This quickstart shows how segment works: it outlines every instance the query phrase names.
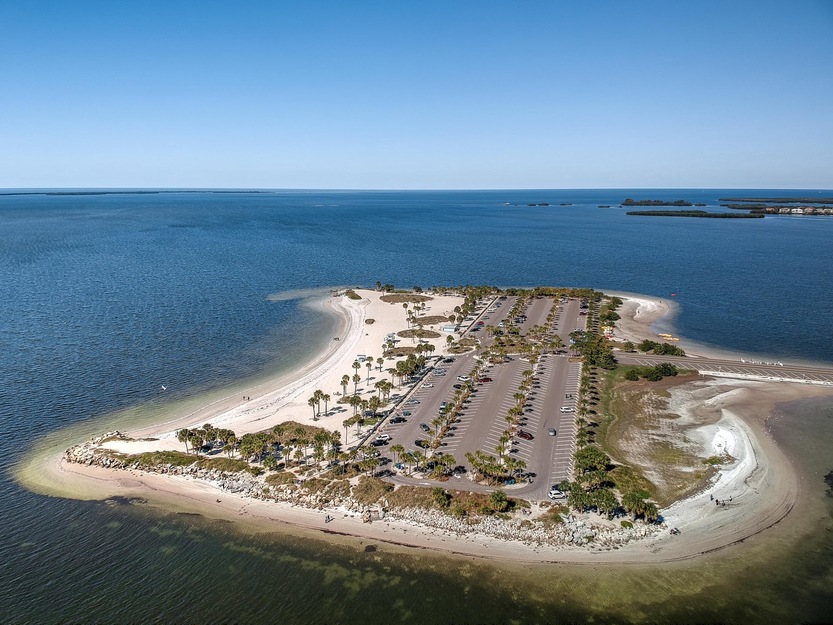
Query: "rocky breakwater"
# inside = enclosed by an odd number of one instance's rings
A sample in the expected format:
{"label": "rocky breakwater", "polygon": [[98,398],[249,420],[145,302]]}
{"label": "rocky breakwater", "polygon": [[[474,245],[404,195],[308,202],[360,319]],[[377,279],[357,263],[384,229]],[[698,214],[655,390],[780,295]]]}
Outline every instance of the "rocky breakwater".
{"label": "rocky breakwater", "polygon": [[93,438],[82,444],[71,447],[65,451],[63,458],[66,462],[81,464],[88,466],[100,466],[106,468],[122,469],[127,468],[126,462],[116,454],[109,453],[100,447],[105,441],[114,440],[126,440],[129,438],[117,431],[112,431]]}
{"label": "rocky breakwater", "polygon": [[462,537],[486,536],[494,539],[519,542],[531,546],[557,546],[604,550],[617,548],[632,541],[659,534],[665,526],[637,524],[629,528],[586,515],[560,514],[557,519],[515,518],[503,516],[471,516],[457,517],[432,508],[389,508],[384,500],[371,505],[360,503],[351,497],[348,489],[338,492],[314,492],[299,479],[280,484],[269,484],[265,478],[245,471],[230,472],[201,466],[198,459],[188,464],[163,463],[150,465],[100,446],[106,441],[130,439],[119,431],[112,431],[67,449],[63,456],[66,462],[112,469],[135,470],[158,474],[188,477],[209,482],[222,491],[245,497],[270,501],[324,511],[366,515],[372,518],[398,521]]}
{"label": "rocky breakwater", "polygon": [[662,526],[646,525],[629,528],[594,525],[588,518],[580,518],[573,515],[561,515],[561,523],[547,523],[537,520],[494,517],[495,516],[471,517],[453,517],[435,510],[415,508],[389,511],[388,518],[433,528],[459,536],[472,535],[483,535],[503,540],[516,541],[529,545],[555,545],[606,548],[616,548],[632,541],[655,535],[662,531]]}

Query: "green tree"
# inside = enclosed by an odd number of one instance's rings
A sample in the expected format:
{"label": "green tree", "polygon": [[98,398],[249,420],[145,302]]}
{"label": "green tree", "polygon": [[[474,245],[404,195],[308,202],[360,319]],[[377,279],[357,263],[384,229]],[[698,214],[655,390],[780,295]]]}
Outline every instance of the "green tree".
{"label": "green tree", "polygon": [[593,446],[587,446],[576,451],[575,456],[575,465],[576,469],[582,472],[586,472],[595,470],[600,471],[605,470],[610,463],[610,459],[600,448]]}
{"label": "green tree", "polygon": [[184,428],[177,431],[176,435],[179,442],[184,442],[186,449],[186,454],[190,453],[189,452],[188,445],[190,438],[191,433],[188,428]]}
{"label": "green tree", "polygon": [[449,506],[451,501],[451,496],[444,488],[440,487],[436,487],[432,489],[432,498],[437,507],[442,510],[446,510]]}
{"label": "green tree", "polygon": [[503,512],[509,508],[509,501],[504,491],[499,489],[492,492],[489,498],[491,507],[498,512]]}

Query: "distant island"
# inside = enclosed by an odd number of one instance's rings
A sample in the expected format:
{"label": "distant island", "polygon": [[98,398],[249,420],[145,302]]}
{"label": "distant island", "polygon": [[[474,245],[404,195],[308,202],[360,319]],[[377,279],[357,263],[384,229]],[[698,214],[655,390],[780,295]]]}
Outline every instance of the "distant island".
{"label": "distant island", "polygon": [[724,213],[710,212],[699,210],[656,210],[654,211],[628,211],[625,215],[649,216],[672,217],[689,217],[712,218],[763,218],[765,214],[759,213]]}
{"label": "distant island", "polygon": [[719,202],[736,202],[759,203],[780,203],[778,204],[795,203],[824,204],[833,204],[833,198],[811,198],[807,197],[789,198],[778,197],[772,198],[756,198],[719,198]]}
{"label": "distant island", "polygon": [[666,206],[689,207],[694,205],[690,202],[682,199],[674,201],[660,200],[635,200],[628,198],[621,203],[621,206]]}

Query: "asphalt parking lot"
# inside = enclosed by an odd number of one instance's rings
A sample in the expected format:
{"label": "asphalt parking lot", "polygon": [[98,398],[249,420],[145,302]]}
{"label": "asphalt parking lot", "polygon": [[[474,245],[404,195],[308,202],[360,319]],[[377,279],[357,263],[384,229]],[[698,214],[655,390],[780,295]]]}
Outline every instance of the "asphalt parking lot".
{"label": "asphalt parking lot", "polygon": [[[518,402],[515,398],[525,370],[534,369],[533,385],[523,408],[522,422],[509,447],[509,455],[526,463],[525,472],[533,475],[530,482],[508,487],[516,494],[544,500],[551,485],[572,476],[576,429],[575,411],[582,365],[563,350],[561,354],[548,353],[542,356],[534,368],[529,362],[513,355],[508,362],[486,366],[480,376],[491,378],[491,382],[477,383],[460,416],[435,452],[453,455],[457,463],[469,469],[466,453],[481,450],[496,457],[500,438],[508,426],[504,416]],[[475,365],[475,353],[454,356],[454,362],[443,362],[440,358],[419,381],[396,392],[406,396],[390,416],[404,416],[406,422],[393,424],[389,419],[376,432],[392,436],[390,442],[380,449],[390,458],[389,445],[399,444],[409,451],[419,449],[414,441],[430,439],[434,431],[431,421],[438,416],[442,402],[452,402],[459,376],[467,376]],[[558,308],[551,330],[568,346],[570,332],[584,327],[585,318],[580,315],[579,300],[570,300]],[[473,328],[480,319],[486,325],[497,325],[507,317],[516,300],[510,297],[496,305],[498,300],[486,304],[470,323]],[[554,302],[553,298],[532,298],[524,312],[526,319],[520,326],[524,332],[535,325],[543,326]],[[475,333],[485,346],[493,341],[484,329]],[[521,430],[530,434],[533,439],[527,440],[517,435]],[[458,480],[454,488],[465,488],[466,480]],[[431,431],[430,435],[419,428],[426,423]],[[556,436],[548,435],[548,428],[555,428]],[[561,412],[562,406],[574,411]]]}

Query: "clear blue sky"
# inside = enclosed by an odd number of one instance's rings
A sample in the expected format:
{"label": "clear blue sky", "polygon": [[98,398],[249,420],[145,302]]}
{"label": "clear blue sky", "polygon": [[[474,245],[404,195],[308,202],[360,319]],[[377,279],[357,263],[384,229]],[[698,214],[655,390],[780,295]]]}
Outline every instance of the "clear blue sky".
{"label": "clear blue sky", "polygon": [[68,1],[6,0],[0,4],[0,187],[118,187],[447,188],[718,187],[833,188],[833,1],[703,0],[696,2],[491,0],[287,2]]}

